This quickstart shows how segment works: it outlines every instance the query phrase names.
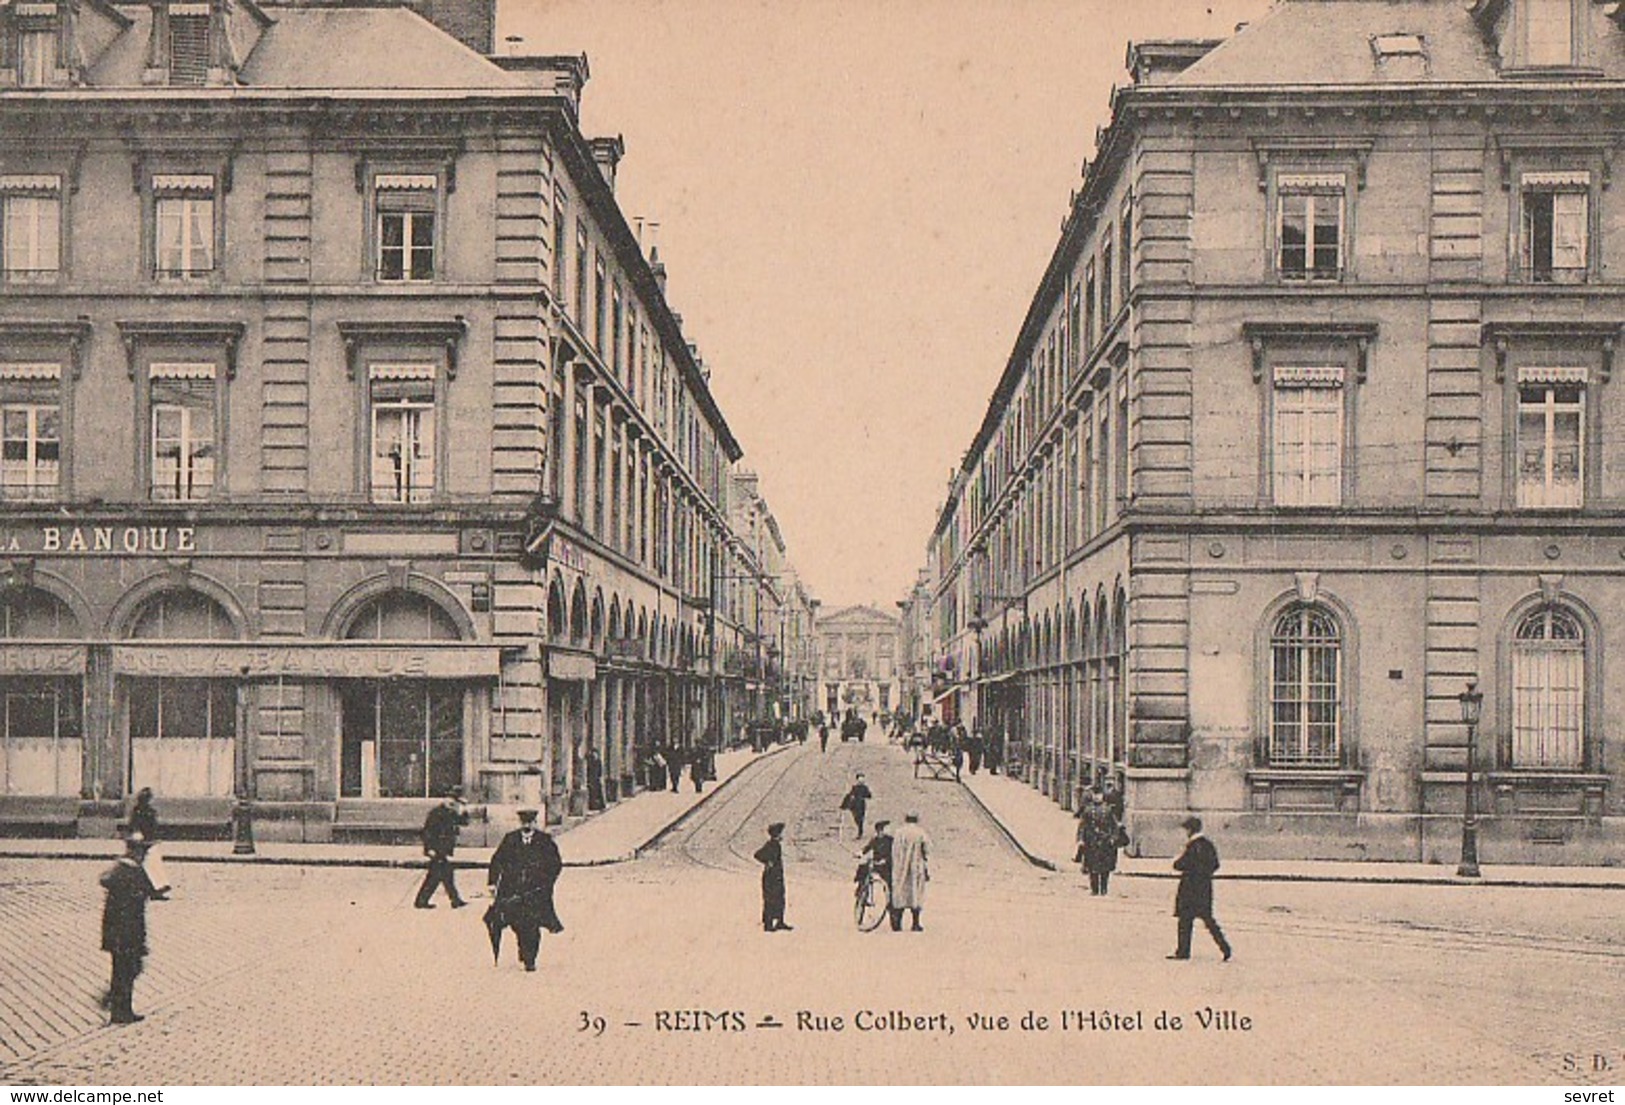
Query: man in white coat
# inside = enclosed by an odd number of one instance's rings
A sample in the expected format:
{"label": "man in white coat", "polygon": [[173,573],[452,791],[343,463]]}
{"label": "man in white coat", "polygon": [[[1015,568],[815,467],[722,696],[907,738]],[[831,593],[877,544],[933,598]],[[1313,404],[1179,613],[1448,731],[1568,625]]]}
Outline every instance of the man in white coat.
{"label": "man in white coat", "polygon": [[893,857],[890,918],[892,931],[901,931],[903,910],[908,909],[912,915],[912,931],[923,931],[921,916],[926,888],[929,879],[928,860],[931,840],[919,823],[919,813],[909,811],[903,825],[893,830]]}

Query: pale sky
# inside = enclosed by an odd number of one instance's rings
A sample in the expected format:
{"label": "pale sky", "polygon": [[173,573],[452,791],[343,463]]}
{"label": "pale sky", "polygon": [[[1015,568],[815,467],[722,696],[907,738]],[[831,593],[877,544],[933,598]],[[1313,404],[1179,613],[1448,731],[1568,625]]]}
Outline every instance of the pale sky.
{"label": "pale sky", "polygon": [[627,148],[616,187],[623,212],[660,223],[657,242],[669,272],[668,297],[712,372],[712,389],[785,534],[791,559],[825,608],[867,601],[888,609],[913,584],[952,473],[975,434],[1057,237],[1097,128],[1107,123],[1110,88],[1129,81],[1123,66],[1129,40],[1222,37],[1269,6],[1260,0],[502,0],[497,37],[524,36],[518,52],[590,56],[582,126],[588,136],[623,134]]}

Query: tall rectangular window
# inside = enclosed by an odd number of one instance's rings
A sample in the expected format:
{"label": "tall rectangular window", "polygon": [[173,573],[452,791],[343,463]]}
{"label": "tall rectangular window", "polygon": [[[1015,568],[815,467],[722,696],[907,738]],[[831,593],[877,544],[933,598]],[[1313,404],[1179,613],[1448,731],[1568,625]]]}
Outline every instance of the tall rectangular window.
{"label": "tall rectangular window", "polygon": [[587,522],[586,489],[591,473],[587,463],[591,440],[586,397],[578,392],[573,413],[574,425],[574,485],[572,491],[572,500],[574,508],[573,519],[585,528]]}
{"label": "tall rectangular window", "polygon": [[204,9],[199,13],[179,13],[175,9],[181,5],[172,5],[168,14],[169,32],[170,84],[200,86],[206,83],[210,64],[210,19],[206,4],[187,5]]}
{"label": "tall rectangular window", "polygon": [[1585,281],[1589,266],[1589,172],[1572,173],[1525,173],[1522,178],[1522,208],[1521,261],[1526,278],[1535,282],[1572,283]]}
{"label": "tall rectangular window", "polygon": [[436,477],[436,411],[435,392],[436,366],[432,363],[374,363],[369,370],[369,401],[371,421],[370,498],[378,503],[423,503],[433,500]]}
{"label": "tall rectangular window", "polygon": [[590,282],[589,239],[585,224],[578,218],[576,228],[575,279],[574,296],[574,320],[578,327],[585,329],[587,317],[587,304]]}
{"label": "tall rectangular window", "polygon": [[60,483],[62,440],[60,364],[52,363],[0,363],[0,501],[56,499]]}
{"label": "tall rectangular window", "polygon": [[1574,16],[1572,0],[1525,0],[1528,12],[1527,38],[1528,50],[1526,61],[1530,66],[1570,66],[1574,60]]}
{"label": "tall rectangular window", "polygon": [[551,283],[555,304],[562,305],[565,294],[565,282],[566,248],[568,240],[564,202],[562,196],[556,196],[553,208],[553,249]]}
{"label": "tall rectangular window", "polygon": [[1114,318],[1114,296],[1116,288],[1115,281],[1113,231],[1109,226],[1105,232],[1106,239],[1101,251],[1100,285],[1102,328],[1109,328]]}
{"label": "tall rectangular window", "polygon": [[1083,357],[1086,362],[1095,345],[1097,336],[1097,319],[1098,289],[1094,262],[1092,258],[1085,268],[1084,296]]}
{"label": "tall rectangular window", "polygon": [[1277,267],[1281,279],[1300,281],[1330,281],[1342,276],[1345,202],[1345,177],[1341,174],[1282,174],[1277,181]]}
{"label": "tall rectangular window", "polygon": [[46,87],[54,83],[58,62],[57,33],[54,28],[41,29],[25,28],[17,32],[17,79],[20,86],[26,88]]}
{"label": "tall rectangular window", "polygon": [[607,293],[606,268],[601,254],[596,259],[594,269],[594,307],[593,330],[594,347],[601,357],[606,350],[606,337],[607,315],[609,307]]}
{"label": "tall rectangular window", "polygon": [[1119,297],[1122,305],[1127,306],[1132,288],[1133,211],[1132,195],[1127,195],[1123,200],[1119,225],[1119,265],[1121,291]]}
{"label": "tall rectangular window", "polygon": [[1271,458],[1274,503],[1279,506],[1335,506],[1341,502],[1343,435],[1343,369],[1339,366],[1278,366],[1274,376]]}
{"label": "tall rectangular window", "polygon": [[433,280],[436,274],[436,229],[438,180],[434,174],[379,174],[375,179],[376,236],[376,278],[385,282],[420,282]]}
{"label": "tall rectangular window", "polygon": [[593,509],[592,530],[595,536],[607,543],[606,488],[605,454],[606,420],[605,409],[595,403],[593,427],[592,450]]}
{"label": "tall rectangular window", "polygon": [[624,308],[620,286],[617,282],[612,289],[612,310],[610,323],[611,337],[611,350],[610,363],[612,373],[624,383],[629,379],[623,358],[627,349],[623,342],[624,326]]}
{"label": "tall rectangular window", "polygon": [[154,211],[155,248],[154,267],[157,276],[164,279],[192,279],[208,274],[215,269],[216,222],[215,181],[213,176],[202,174],[167,174],[154,177],[152,184]]}
{"label": "tall rectangular window", "polygon": [[3,260],[3,279],[9,283],[51,282],[59,275],[61,260],[61,211],[60,178],[52,175],[15,175],[0,177],[0,256]]}
{"label": "tall rectangular window", "polygon": [[1517,434],[1517,506],[1525,508],[1575,508],[1583,505],[1584,459],[1584,418],[1586,373],[1585,369],[1551,368],[1524,368],[1519,370]]}
{"label": "tall rectangular window", "polygon": [[154,500],[185,502],[207,499],[213,490],[219,450],[216,431],[216,384],[214,363],[155,363],[149,366],[150,455],[151,496]]}

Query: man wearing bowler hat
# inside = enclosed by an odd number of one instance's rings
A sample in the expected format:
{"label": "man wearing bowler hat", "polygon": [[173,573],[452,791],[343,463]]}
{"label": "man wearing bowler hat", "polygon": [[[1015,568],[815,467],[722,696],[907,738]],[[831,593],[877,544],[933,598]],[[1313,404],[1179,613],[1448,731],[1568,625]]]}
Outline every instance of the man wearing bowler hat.
{"label": "man wearing bowler hat", "polygon": [[485,918],[492,931],[494,946],[502,927],[512,928],[518,941],[520,957],[526,971],[535,971],[542,927],[555,934],[564,930],[554,907],[554,886],[562,868],[561,854],[553,838],[537,826],[538,811],[534,808],[517,811],[521,827],[506,834],[492,856],[487,876],[493,903]]}
{"label": "man wearing bowler hat", "polygon": [[1191,941],[1195,919],[1201,919],[1217,945],[1225,961],[1231,960],[1232,950],[1213,914],[1213,877],[1220,866],[1217,850],[1202,832],[1202,822],[1199,817],[1189,816],[1181,823],[1189,835],[1184,849],[1173,865],[1180,874],[1174,912],[1178,920],[1178,940],[1176,952],[1166,958],[1187,961],[1191,956]]}
{"label": "man wearing bowler hat", "polygon": [[133,1012],[133,988],[147,953],[145,912],[147,900],[165,896],[154,886],[142,864],[150,844],[141,832],[135,831],[126,838],[126,855],[100,877],[106,892],[102,925],[102,948],[111,955],[111,981],[104,1001],[113,1024],[131,1024],[145,1019]]}
{"label": "man wearing bowler hat", "polygon": [[428,868],[415,900],[416,909],[434,909],[431,899],[436,889],[443,885],[453,908],[461,908],[466,904],[459,895],[456,885],[452,857],[457,842],[460,826],[468,824],[469,817],[462,807],[460,792],[454,789],[447,794],[443,803],[433,808],[427,815],[422,832],[423,851],[428,858]]}

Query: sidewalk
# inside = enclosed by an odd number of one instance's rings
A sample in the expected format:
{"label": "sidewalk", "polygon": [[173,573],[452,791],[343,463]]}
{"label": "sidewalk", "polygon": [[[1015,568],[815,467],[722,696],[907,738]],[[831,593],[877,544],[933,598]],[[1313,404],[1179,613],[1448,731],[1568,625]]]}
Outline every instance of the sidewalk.
{"label": "sidewalk", "polygon": [[[745,748],[716,756],[717,780],[697,795],[685,780],[682,792],[644,792],[598,813],[563,826],[555,832],[566,867],[599,866],[629,861],[751,764],[796,746],[780,745],[759,754]],[[391,845],[296,843],[269,841],[257,844],[254,855],[233,855],[231,840],[221,841],[177,841],[164,843],[165,861],[183,863],[212,862],[282,865],[405,868],[422,868],[425,859],[414,845]],[[24,858],[112,860],[123,853],[123,843],[116,839],[0,839],[0,859]],[[482,868],[488,864],[493,848],[459,848],[454,865],[463,869]]]}
{"label": "sidewalk", "polygon": [[[1625,868],[1588,867],[1484,866],[1480,879],[1459,879],[1453,866],[1412,863],[1253,860],[1225,858],[1220,878],[1271,881],[1510,886],[1625,890]],[[966,790],[1033,864],[1051,869],[1071,869],[1076,847],[1076,818],[1033,788],[1001,775],[971,774],[966,770],[960,779]],[[1176,879],[1170,858],[1123,858],[1119,861],[1118,877]]]}

